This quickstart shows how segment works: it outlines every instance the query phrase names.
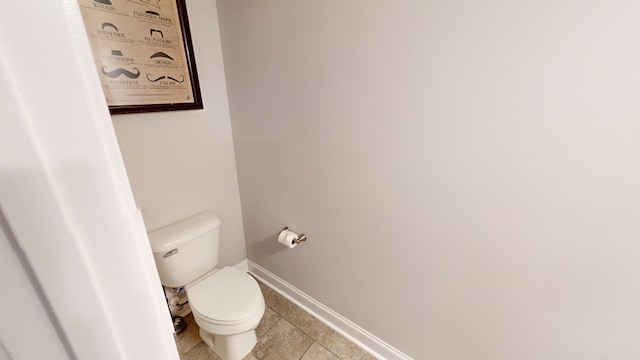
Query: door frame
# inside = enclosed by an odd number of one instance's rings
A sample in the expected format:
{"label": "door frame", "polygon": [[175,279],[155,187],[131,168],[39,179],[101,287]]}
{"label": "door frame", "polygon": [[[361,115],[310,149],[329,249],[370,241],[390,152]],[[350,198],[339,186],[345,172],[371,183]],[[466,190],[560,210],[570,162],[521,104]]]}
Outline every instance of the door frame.
{"label": "door frame", "polygon": [[[141,214],[135,203],[101,88],[77,2],[72,0],[22,0],[8,3],[0,14],[0,206],[19,252],[23,254],[23,265],[30,274],[33,287],[41,290],[41,299],[59,328],[60,341],[68,343],[68,358],[105,360],[122,359],[144,359],[175,360],[179,359],[173,336],[173,328],[153,259]],[[17,345],[0,338],[7,356]],[[31,331],[17,326],[25,339],[31,339]],[[14,310],[18,312],[30,312],[29,306],[25,305]],[[17,353],[10,358],[22,359]]]}

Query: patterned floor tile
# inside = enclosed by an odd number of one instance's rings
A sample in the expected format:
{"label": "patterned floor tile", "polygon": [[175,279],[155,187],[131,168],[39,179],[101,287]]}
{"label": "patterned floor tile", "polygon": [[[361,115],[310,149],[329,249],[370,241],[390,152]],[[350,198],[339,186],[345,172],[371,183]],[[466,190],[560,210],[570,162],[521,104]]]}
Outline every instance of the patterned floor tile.
{"label": "patterned floor tile", "polygon": [[273,310],[269,306],[265,307],[265,312],[261,321],[256,329],[256,335],[259,339],[262,336],[276,324],[281,317]]}
{"label": "patterned floor tile", "polygon": [[[278,293],[259,282],[266,304],[265,313],[256,331],[258,342],[252,352],[242,360],[376,360],[376,358],[367,353],[356,345],[327,326]],[[182,334],[176,336],[176,344],[181,360],[221,360],[200,338],[199,329],[191,313],[185,317],[187,328]]]}
{"label": "patterned floor tile", "polygon": [[277,324],[272,327],[264,336],[260,338],[252,353],[260,360],[297,360],[303,355],[313,342],[313,340],[286,320],[280,319]]}
{"label": "patterned floor tile", "polygon": [[378,360],[377,358],[372,355],[368,353],[365,353],[365,354],[362,359],[363,360]]}
{"label": "patterned floor tile", "polygon": [[270,288],[266,288],[263,292],[264,299],[267,305],[280,315],[285,315],[292,309],[297,306],[286,298]]}
{"label": "patterned floor tile", "polygon": [[183,360],[222,360],[203,342],[201,342],[185,354],[180,354],[180,359]]}
{"label": "patterned floor tile", "polygon": [[199,329],[194,319],[191,313],[184,317],[187,327],[179,336],[176,336],[176,345],[178,349],[179,353],[187,353],[202,341],[199,335]]}
{"label": "patterned floor tile", "polygon": [[320,333],[327,329],[326,325],[299,307],[295,306],[283,317],[288,321],[311,337],[311,338],[316,339]]}
{"label": "patterned floor tile", "polygon": [[364,354],[364,350],[332,329],[328,328],[318,336],[317,341],[319,343],[336,355],[342,360],[360,360]]}
{"label": "patterned floor tile", "polygon": [[316,342],[315,341],[300,360],[341,360],[328,350]]}

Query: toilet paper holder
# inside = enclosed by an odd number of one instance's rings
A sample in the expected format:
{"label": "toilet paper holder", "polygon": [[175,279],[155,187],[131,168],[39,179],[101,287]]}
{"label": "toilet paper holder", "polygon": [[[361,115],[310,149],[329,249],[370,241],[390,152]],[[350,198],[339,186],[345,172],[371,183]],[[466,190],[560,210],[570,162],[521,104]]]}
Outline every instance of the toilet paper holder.
{"label": "toilet paper holder", "polygon": [[[293,240],[295,244],[298,244],[307,240],[307,236],[303,233],[299,233],[296,238]],[[291,230],[289,228],[285,226],[281,232],[287,231]]]}

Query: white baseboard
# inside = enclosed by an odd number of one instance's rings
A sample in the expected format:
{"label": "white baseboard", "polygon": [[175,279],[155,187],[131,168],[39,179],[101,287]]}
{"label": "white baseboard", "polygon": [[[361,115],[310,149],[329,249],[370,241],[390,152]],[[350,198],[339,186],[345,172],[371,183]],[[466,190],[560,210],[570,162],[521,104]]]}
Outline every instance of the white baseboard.
{"label": "white baseboard", "polygon": [[249,260],[245,263],[250,273],[274,290],[290,300],[327,325],[361,347],[372,355],[379,359],[390,360],[413,360],[409,357],[331,309],[311,297],[262,267]]}
{"label": "white baseboard", "polygon": [[248,264],[248,260],[246,259],[243,260],[237,264],[233,265],[233,267],[244,272],[249,272]]}

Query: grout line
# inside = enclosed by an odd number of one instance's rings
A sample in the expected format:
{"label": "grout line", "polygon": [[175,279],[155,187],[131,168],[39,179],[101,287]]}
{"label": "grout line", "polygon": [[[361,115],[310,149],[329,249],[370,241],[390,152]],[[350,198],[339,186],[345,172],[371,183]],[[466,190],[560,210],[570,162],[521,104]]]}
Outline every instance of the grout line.
{"label": "grout line", "polygon": [[[265,330],[264,334],[261,335],[260,338],[264,337],[282,318],[276,311],[267,305],[266,307],[270,309],[272,311],[277,315],[278,315],[279,319],[276,321],[270,326]],[[263,317],[264,319],[264,314]]]}
{"label": "grout line", "polygon": [[[284,316],[267,304],[266,306],[277,315],[278,319],[268,328],[264,332],[258,339],[262,339],[264,337],[281,321],[285,321],[292,325],[296,329],[306,336],[312,341],[297,360],[302,359],[315,343],[337,358],[341,360],[343,359],[317,340],[325,332],[331,330],[331,326],[324,329],[314,338],[309,334],[286,318],[285,315],[290,313],[294,308],[290,309]],[[184,353],[180,353],[180,356],[187,355],[195,349],[199,345],[204,342],[201,340]],[[296,307],[308,314],[317,320],[319,319],[304,308],[292,301],[294,307]],[[263,290],[269,289],[279,295],[282,296],[281,294],[265,283],[261,281],[267,288]],[[363,359],[367,352],[365,349],[360,346],[358,347],[364,351],[359,360]],[[189,326],[193,326],[198,327],[194,320]],[[283,296],[287,301],[291,301],[287,297]],[[197,333],[196,336],[200,337]]]}
{"label": "grout line", "polygon": [[[313,341],[305,350],[298,359],[299,360],[303,358],[304,356],[309,350],[315,341]],[[294,325],[292,324],[295,328],[301,331],[301,330]]]}
{"label": "grout line", "polygon": [[366,330],[295,287],[259,265],[249,260],[248,263],[249,272],[256,278],[304,310],[311,315],[315,317],[338,333],[357,345],[366,352],[377,358],[393,360],[412,360],[409,356],[403,353]]}
{"label": "grout line", "polygon": [[337,358],[341,360],[341,357],[337,354],[336,354],[328,348],[322,344],[318,342],[318,344],[330,353],[332,354]]}

